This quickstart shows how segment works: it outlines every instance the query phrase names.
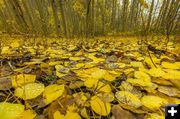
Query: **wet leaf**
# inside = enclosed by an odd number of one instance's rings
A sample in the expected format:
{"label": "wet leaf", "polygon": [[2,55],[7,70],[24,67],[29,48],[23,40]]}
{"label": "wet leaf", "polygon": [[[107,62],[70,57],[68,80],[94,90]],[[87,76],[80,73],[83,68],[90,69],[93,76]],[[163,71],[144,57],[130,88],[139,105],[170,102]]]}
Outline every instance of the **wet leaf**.
{"label": "wet leaf", "polygon": [[14,94],[16,96],[25,100],[36,98],[38,96],[44,91],[44,85],[40,83],[31,83],[27,84],[21,87],[16,88]]}
{"label": "wet leaf", "polygon": [[1,102],[0,105],[0,115],[1,119],[12,119],[17,117],[21,115],[20,114],[24,111],[25,106],[24,108],[24,105],[18,104],[14,104],[6,102]]}

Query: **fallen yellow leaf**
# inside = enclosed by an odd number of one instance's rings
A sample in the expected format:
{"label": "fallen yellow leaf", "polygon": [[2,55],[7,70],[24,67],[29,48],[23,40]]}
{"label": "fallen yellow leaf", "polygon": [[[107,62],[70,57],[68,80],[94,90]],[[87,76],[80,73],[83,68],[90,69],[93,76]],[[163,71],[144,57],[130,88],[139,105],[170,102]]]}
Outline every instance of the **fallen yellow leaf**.
{"label": "fallen yellow leaf", "polygon": [[166,73],[160,68],[153,68],[148,71],[148,72],[151,76],[156,77],[160,77],[164,75]]}
{"label": "fallen yellow leaf", "polygon": [[17,119],[33,119],[37,116],[36,115],[32,110],[26,110],[20,114],[21,115],[16,118]]}
{"label": "fallen yellow leaf", "polygon": [[58,111],[56,111],[53,115],[54,119],[81,119],[80,115],[79,114],[75,112],[69,112],[68,110],[65,116]]}
{"label": "fallen yellow leaf", "polygon": [[0,105],[0,118],[3,119],[13,119],[19,116],[20,116],[20,115],[24,110],[25,106],[24,108],[24,105],[18,104],[14,104],[6,102],[1,102]]}
{"label": "fallen yellow leaf", "polygon": [[14,94],[16,96],[25,100],[36,98],[38,96],[44,91],[44,85],[40,83],[31,83],[27,84],[21,87],[16,88]]}
{"label": "fallen yellow leaf", "polygon": [[172,69],[179,69],[180,67],[178,63],[172,63],[166,62],[162,62],[162,64],[161,64],[163,68]]}
{"label": "fallen yellow leaf", "polygon": [[140,79],[150,80],[150,76],[144,72],[142,71],[135,71],[134,74],[135,78]]}
{"label": "fallen yellow leaf", "polygon": [[110,103],[105,102],[101,101],[99,97],[95,96],[94,95],[91,99],[90,103],[91,105],[92,110],[96,112],[98,114],[103,116],[107,116],[110,112],[111,108]]}
{"label": "fallen yellow leaf", "polygon": [[157,110],[162,106],[168,103],[167,100],[164,99],[157,96],[143,96],[141,99],[142,104],[146,107],[152,110]]}
{"label": "fallen yellow leaf", "polygon": [[45,100],[45,104],[48,104],[60,97],[63,93],[65,89],[64,90],[64,85],[61,85],[54,84],[47,86],[44,91],[43,93],[43,97],[45,98],[44,102]]}
{"label": "fallen yellow leaf", "polygon": [[54,119],[65,119],[65,116],[63,115],[58,111],[56,111],[53,115]]}
{"label": "fallen yellow leaf", "polygon": [[142,104],[139,98],[135,95],[129,92],[123,91],[118,91],[118,93],[117,91],[115,95],[118,100],[119,101],[123,103],[133,107],[136,108],[140,107]]}
{"label": "fallen yellow leaf", "polygon": [[128,78],[127,81],[128,82],[132,84],[132,85],[139,86],[151,86],[152,84],[152,82],[148,79],[145,78],[139,79]]}
{"label": "fallen yellow leaf", "polygon": [[30,83],[31,83],[35,82],[36,76],[37,75],[25,74],[20,74],[16,76],[13,76],[11,77],[12,81],[12,86],[15,87],[19,87],[25,84]]}

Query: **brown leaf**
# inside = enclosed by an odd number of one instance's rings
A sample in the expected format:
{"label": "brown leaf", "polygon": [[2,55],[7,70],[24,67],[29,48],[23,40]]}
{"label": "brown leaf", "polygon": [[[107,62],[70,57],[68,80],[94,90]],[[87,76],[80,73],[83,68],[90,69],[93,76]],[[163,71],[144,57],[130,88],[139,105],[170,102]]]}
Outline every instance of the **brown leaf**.
{"label": "brown leaf", "polygon": [[112,113],[115,118],[116,119],[137,119],[135,115],[132,113],[126,110],[123,109],[123,107],[122,109],[120,105],[114,105],[112,108]]}
{"label": "brown leaf", "polygon": [[158,89],[158,91],[167,95],[170,96],[180,97],[180,91],[176,88],[169,86],[159,86]]}
{"label": "brown leaf", "polygon": [[0,80],[0,90],[7,90],[11,88],[12,88],[11,80],[10,76],[6,76],[8,77],[1,77]]}

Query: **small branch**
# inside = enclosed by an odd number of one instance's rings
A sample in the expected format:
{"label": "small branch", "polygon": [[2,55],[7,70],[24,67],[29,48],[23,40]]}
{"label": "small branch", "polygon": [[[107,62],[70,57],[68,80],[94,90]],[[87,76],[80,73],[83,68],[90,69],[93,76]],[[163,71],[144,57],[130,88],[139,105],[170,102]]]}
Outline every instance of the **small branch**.
{"label": "small branch", "polygon": [[152,59],[151,55],[150,54],[149,50],[148,49],[148,54],[150,58],[151,61],[155,67],[156,69],[157,67]]}

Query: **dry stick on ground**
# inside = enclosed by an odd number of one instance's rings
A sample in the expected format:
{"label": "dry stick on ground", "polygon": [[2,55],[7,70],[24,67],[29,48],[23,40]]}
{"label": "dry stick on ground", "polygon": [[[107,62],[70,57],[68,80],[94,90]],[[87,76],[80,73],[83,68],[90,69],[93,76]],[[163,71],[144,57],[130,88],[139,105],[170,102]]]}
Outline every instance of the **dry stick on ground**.
{"label": "dry stick on ground", "polygon": [[151,61],[155,67],[156,69],[157,67],[152,59],[151,55],[150,54],[149,50],[148,49],[148,54],[150,58]]}

